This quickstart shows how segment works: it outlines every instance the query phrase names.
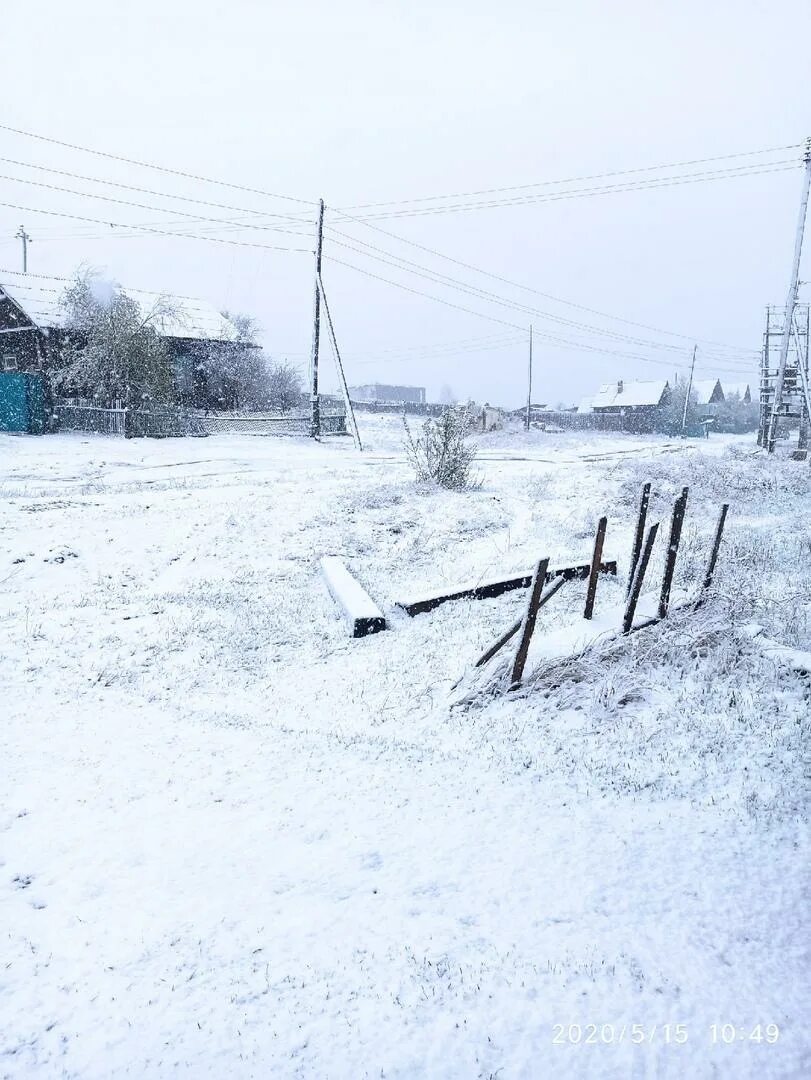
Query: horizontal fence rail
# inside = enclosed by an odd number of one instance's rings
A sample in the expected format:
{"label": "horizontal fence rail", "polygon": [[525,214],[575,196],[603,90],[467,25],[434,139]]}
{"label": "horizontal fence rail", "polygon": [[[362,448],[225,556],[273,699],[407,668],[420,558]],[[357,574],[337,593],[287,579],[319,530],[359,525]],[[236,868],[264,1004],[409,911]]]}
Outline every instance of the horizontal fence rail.
{"label": "horizontal fence rail", "polygon": [[[154,406],[148,409],[100,408],[95,406],[60,403],[55,408],[58,428],[62,430],[128,437],[177,437],[232,433],[259,435],[310,435],[310,412],[280,413],[232,413],[216,414],[165,406]],[[329,402],[321,410],[321,430],[323,434],[346,434],[346,417],[344,409]]]}

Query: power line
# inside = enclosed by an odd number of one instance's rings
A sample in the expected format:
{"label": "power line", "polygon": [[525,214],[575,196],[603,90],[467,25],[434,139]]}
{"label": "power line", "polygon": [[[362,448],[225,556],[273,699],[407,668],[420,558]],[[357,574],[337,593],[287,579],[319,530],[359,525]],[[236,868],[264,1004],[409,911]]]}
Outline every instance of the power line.
{"label": "power line", "polygon": [[[447,286],[507,308],[553,321],[565,326],[608,337],[619,342],[627,342],[634,345],[680,352],[681,346],[634,337],[573,320],[506,299],[498,294],[476,287],[439,273],[397,256],[385,257],[389,252],[378,255],[362,251],[331,236],[333,243],[361,255],[365,255],[383,263],[427,279],[435,283]],[[373,245],[367,245],[362,241],[355,241],[376,251],[383,251]]]}
{"label": "power line", "polygon": [[[334,264],[343,266],[363,275],[413,294],[492,322],[525,332],[526,327],[463,306],[392,280],[326,254],[323,257]],[[672,369],[673,364],[671,360],[658,360],[638,354],[606,349],[569,339],[558,337],[544,333],[536,333],[539,337],[561,347],[637,360]]]}
{"label": "power line", "polygon": [[4,157],[0,157],[0,162],[39,171],[89,182],[174,200],[220,209],[230,210],[250,216],[279,218],[294,223],[302,223],[309,220],[301,215],[282,214],[263,210],[258,210],[160,191],[92,176]]}
{"label": "power line", "polygon": [[0,202],[0,206],[14,209],[29,213],[33,213],[115,227],[140,229],[146,233],[165,236],[195,239],[230,245],[296,253],[312,253],[311,248],[294,248],[243,241],[226,239],[219,237],[190,233],[175,233],[159,229],[136,225],[125,225],[119,222],[113,222],[67,213],[22,206],[5,202]]}
{"label": "power line", "polygon": [[[360,218],[356,218],[339,209],[334,212],[347,219],[404,244],[410,246],[461,267],[508,285],[590,314],[620,322],[656,333],[679,338],[686,341],[712,345],[726,349],[759,354],[759,350],[752,350],[690,335],[668,330],[615,315],[574,302],[543,291],[492,272],[391,232]],[[354,242],[364,244],[363,240]]]}
{"label": "power line", "polygon": [[[138,203],[128,200],[119,199],[112,196],[84,192],[39,181],[0,174],[0,180],[10,181],[99,201],[103,201],[144,210],[169,214],[198,222],[205,222],[226,225],[232,225],[233,221],[226,219],[213,218],[197,214],[189,213],[171,208]],[[252,224],[249,228],[264,231],[285,231],[276,226],[265,226],[258,224]]]}
{"label": "power line", "polygon": [[588,189],[574,189],[570,191],[508,199],[452,204],[421,209],[385,212],[366,215],[358,220],[384,220],[419,217],[511,206],[518,206],[615,194],[657,189],[694,183],[701,183],[788,171],[797,168],[799,162],[788,158],[786,162],[775,162],[774,167],[764,168],[744,166],[733,169],[682,175]]}
{"label": "power line", "polygon": [[781,146],[709,157],[613,171],[554,180],[548,180],[516,185],[406,199],[356,204],[344,209],[362,209],[454,199],[471,198],[491,194],[513,191],[525,190],[538,187],[583,182],[589,180],[610,178],[610,177],[685,167],[717,161],[776,153],[801,147],[802,143]]}
{"label": "power line", "polygon": [[232,189],[260,195],[264,197],[275,198],[313,207],[317,205],[315,201],[250,187],[168,167],[78,145],[1,123],[0,129],[19,135],[61,147],[128,164],[164,173]]}

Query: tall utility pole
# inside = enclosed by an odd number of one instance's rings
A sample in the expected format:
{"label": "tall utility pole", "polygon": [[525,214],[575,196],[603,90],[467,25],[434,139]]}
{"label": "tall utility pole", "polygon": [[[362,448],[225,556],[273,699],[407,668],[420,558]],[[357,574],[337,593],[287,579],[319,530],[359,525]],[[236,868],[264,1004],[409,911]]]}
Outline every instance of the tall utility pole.
{"label": "tall utility pole", "polygon": [[688,409],[695,365],[697,349],[697,343],[693,349],[692,360],[685,398],[681,429],[681,434],[683,438],[685,433]]}
{"label": "tall utility pole", "polygon": [[532,379],[533,355],[533,329],[531,324],[529,330],[529,347],[527,403],[525,421],[525,430],[529,431],[530,427],[531,411]]}
{"label": "tall utility pole", "polygon": [[27,273],[28,267],[28,256],[27,245],[32,239],[27,233],[23,225],[20,225],[15,237],[20,239],[22,243],[22,261],[23,273]]}
{"label": "tall utility pole", "polygon": [[[805,146],[804,161],[805,166],[802,193],[797,227],[790,285],[788,292],[781,342],[777,375],[766,442],[766,447],[769,453],[773,453],[775,448],[777,419],[782,400],[786,365],[793,324],[799,284],[799,274],[805,223],[811,185],[811,138],[807,138]],[[798,364],[802,360],[798,356]]]}
{"label": "tall utility pole", "polygon": [[320,436],[321,431],[318,380],[318,373],[320,334],[320,287],[323,235],[324,202],[321,198],[320,204],[318,224],[315,277],[314,314],[311,366],[312,383],[311,388],[311,414],[310,435],[314,438]]}

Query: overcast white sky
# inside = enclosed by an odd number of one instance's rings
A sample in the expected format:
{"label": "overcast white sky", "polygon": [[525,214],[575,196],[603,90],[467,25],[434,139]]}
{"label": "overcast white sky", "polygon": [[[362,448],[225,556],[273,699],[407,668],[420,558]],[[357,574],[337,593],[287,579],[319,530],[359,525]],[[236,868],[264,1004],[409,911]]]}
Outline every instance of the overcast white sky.
{"label": "overcast white sky", "polygon": [[[805,51],[811,36],[809,0],[735,0],[507,2],[252,2],[208,3],[174,0],[118,5],[102,0],[6,5],[0,55],[0,122],[66,141],[308,201],[323,197],[330,208],[506,187],[799,143],[811,130],[811,85]],[[629,193],[374,221],[378,227],[564,300],[684,335],[684,340],[629,326],[493,281],[327,212],[327,223],[364,241],[538,312],[518,312],[339,247],[328,232],[323,273],[351,383],[374,380],[426,385],[432,398],[446,382],[460,395],[517,405],[525,394],[526,333],[480,316],[538,329],[534,401],[578,400],[605,380],[668,377],[689,365],[691,335],[757,350],[765,305],[785,300],[801,181],[797,170]],[[311,338],[313,256],[192,239],[146,235],[0,206],[0,268],[19,269],[18,224],[31,233],[30,271],[65,275],[82,261],[101,267],[125,285],[195,295],[259,318],[268,350],[305,365]],[[312,249],[316,208],[157,173],[0,131],[0,157],[234,206],[235,211],[186,204],[0,162],[0,173],[163,208],[139,209],[0,179],[0,202],[117,222],[206,231],[223,239]],[[481,313],[471,315],[339,266],[329,256]],[[703,376],[751,371],[736,353],[722,365],[709,345],[698,354]],[[177,212],[231,220],[243,210],[260,211],[251,230],[183,219]],[[270,214],[305,215],[304,236],[267,230],[285,221]],[[549,315],[646,340],[643,345],[549,320]],[[543,333],[581,344],[563,348]]]}

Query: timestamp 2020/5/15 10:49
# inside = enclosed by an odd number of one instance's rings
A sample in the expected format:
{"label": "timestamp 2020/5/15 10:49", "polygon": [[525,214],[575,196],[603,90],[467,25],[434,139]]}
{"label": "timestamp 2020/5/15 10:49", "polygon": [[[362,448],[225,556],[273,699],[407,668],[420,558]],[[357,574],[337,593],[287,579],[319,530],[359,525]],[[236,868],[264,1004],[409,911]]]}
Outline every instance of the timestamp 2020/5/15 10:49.
{"label": "timestamp 2020/5/15 10:49", "polygon": [[[580,1024],[553,1024],[552,1042],[558,1044],[598,1044],[631,1043],[639,1045],[658,1041],[679,1046],[687,1043],[691,1036],[691,1031],[685,1023],[645,1024],[628,1024],[596,1023]],[[743,1042],[775,1044],[780,1036],[780,1030],[777,1024],[753,1024],[715,1023],[702,1028],[702,1034],[711,1045],[730,1045]]]}

